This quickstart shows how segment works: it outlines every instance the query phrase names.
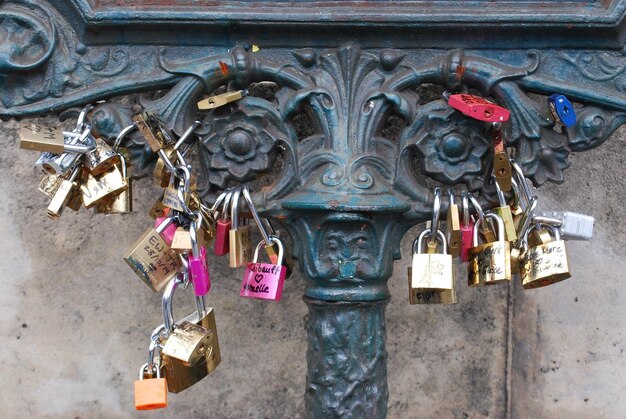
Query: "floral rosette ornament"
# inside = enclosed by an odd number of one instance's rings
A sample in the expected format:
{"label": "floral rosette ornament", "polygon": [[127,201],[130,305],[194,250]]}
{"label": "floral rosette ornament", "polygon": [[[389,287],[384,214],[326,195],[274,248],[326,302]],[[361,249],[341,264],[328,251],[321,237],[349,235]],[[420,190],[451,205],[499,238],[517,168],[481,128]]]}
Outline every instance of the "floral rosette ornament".
{"label": "floral rosette ornament", "polygon": [[482,134],[484,130],[484,123],[466,117],[442,101],[438,100],[430,103],[420,109],[420,115],[415,122],[407,131],[404,136],[410,142],[414,143],[423,157],[422,169],[430,177],[441,182],[452,185],[461,182],[470,183],[471,179],[483,172],[483,158],[489,147],[489,142]]}
{"label": "floral rosette ornament", "polygon": [[271,169],[275,163],[278,143],[288,137],[287,130],[279,114],[272,103],[265,100],[253,97],[247,97],[237,102],[231,112],[216,111],[207,120],[209,132],[202,140],[203,146],[201,150],[201,154],[208,154],[208,158],[204,158],[200,160],[209,162],[209,167],[205,168],[208,172],[209,182],[223,189],[231,180],[239,183],[252,180]]}

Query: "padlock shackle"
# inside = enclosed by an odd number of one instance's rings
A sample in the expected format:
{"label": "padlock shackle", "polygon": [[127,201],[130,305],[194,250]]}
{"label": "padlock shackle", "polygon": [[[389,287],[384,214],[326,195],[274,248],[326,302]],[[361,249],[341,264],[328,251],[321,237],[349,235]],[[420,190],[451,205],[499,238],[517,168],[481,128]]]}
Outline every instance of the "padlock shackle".
{"label": "padlock shackle", "polygon": [[[83,154],[88,153],[96,149],[97,146],[95,141],[91,135],[92,128],[90,124],[85,124],[85,129],[80,133],[68,133],[68,136],[72,138],[68,143],[64,143],[64,153],[74,153]],[[64,136],[65,138],[65,131]],[[72,135],[77,134],[79,135]]]}
{"label": "padlock shackle", "polygon": [[174,327],[173,310],[172,303],[174,294],[179,284],[183,282],[177,274],[168,284],[165,289],[162,298],[162,308],[164,324],[166,333],[170,334],[174,331]]}
{"label": "padlock shackle", "polygon": [[440,187],[435,187],[433,194],[434,194],[432,216],[429,238],[429,243],[432,244],[436,242],[437,233],[435,232],[439,231],[439,224],[441,205],[441,197],[442,191]]}
{"label": "padlock shackle", "polygon": [[500,216],[494,213],[485,214],[482,224],[480,220],[476,222],[472,235],[473,240],[472,241],[473,247],[477,247],[479,245],[478,240],[479,227],[481,224],[488,229],[493,229],[492,225],[487,220],[494,220],[496,224],[497,228],[496,234],[497,242],[505,242],[505,226],[503,221]]}
{"label": "padlock shackle", "polygon": [[239,208],[241,191],[241,187],[236,187],[231,198],[230,210],[231,226],[231,230],[237,230],[239,227]]}
{"label": "padlock shackle", "polygon": [[478,218],[476,225],[485,225],[485,214],[481,206],[478,201],[474,196],[473,194],[468,194],[469,199],[474,207],[476,211]]}
{"label": "padlock shackle", "polygon": [[195,258],[200,258],[201,256],[197,236],[197,231],[203,222],[203,218],[202,214],[199,210],[196,214],[196,219],[191,221],[190,226],[189,232],[192,245],[192,253]]}
{"label": "padlock shackle", "polygon": [[[178,162],[183,165],[187,167],[187,164],[184,157],[191,145],[191,143],[185,144],[197,128],[201,125],[201,121],[195,120],[187,129],[178,140],[174,145],[173,148],[175,151]],[[180,147],[186,145],[184,149]]]}
{"label": "padlock shackle", "polygon": [[495,189],[496,187],[496,193],[498,198],[499,204],[500,207],[504,207],[508,206],[505,195],[504,194],[499,184],[496,179],[495,175],[492,175],[492,179],[494,179]]}
{"label": "padlock shackle", "polygon": [[[430,234],[430,229],[425,229],[427,230],[422,231],[418,237],[414,241],[412,246],[412,250],[413,254],[422,254],[423,250],[422,246],[424,241]],[[447,241],[444,234],[441,230],[437,230],[435,242],[438,238],[441,241],[442,245],[443,254],[447,254]]]}
{"label": "padlock shackle", "polygon": [[462,209],[462,220],[461,220],[463,227],[467,228],[470,224],[470,220],[469,201],[468,194],[465,190],[461,193]]}
{"label": "padlock shackle", "polygon": [[129,134],[134,131],[138,128],[136,123],[132,123],[132,124],[126,127],[120,131],[115,140],[112,147],[113,151],[117,152],[122,142],[128,134]]}
{"label": "padlock shackle", "polygon": [[245,201],[261,234],[266,245],[271,247],[272,243],[270,237],[263,224],[256,208],[252,200],[249,192],[248,185],[244,185],[242,193]]}
{"label": "padlock shackle", "polygon": [[84,130],[85,122],[87,119],[88,113],[95,107],[91,104],[86,104],[83,108],[79,114],[78,118],[77,119],[76,130],[78,131],[82,131]]}
{"label": "padlock shackle", "polygon": [[222,211],[220,215],[220,220],[224,222],[228,219],[229,213],[229,208],[232,198],[233,191],[229,190],[226,194],[226,195],[223,202]]}
{"label": "padlock shackle", "polygon": [[[276,244],[278,248],[277,260],[276,265],[282,265],[283,259],[283,246],[281,240],[276,236],[268,236],[271,242]],[[257,244],[255,249],[252,263],[258,263],[258,259],[260,250],[264,245],[266,241],[262,241]]]}

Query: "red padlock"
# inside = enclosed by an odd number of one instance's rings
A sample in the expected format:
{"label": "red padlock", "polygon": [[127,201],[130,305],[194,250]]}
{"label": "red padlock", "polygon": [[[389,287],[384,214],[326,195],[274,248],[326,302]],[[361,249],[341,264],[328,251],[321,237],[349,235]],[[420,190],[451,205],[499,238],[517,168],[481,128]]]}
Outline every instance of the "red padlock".
{"label": "red padlock", "polygon": [[492,102],[480,97],[468,94],[452,94],[448,99],[448,104],[469,117],[482,121],[493,123],[502,123],[508,121],[510,114],[508,110]]}
{"label": "red padlock", "polygon": [[228,209],[232,196],[232,192],[228,192],[225,196],[219,221],[218,219],[217,223],[214,247],[214,253],[218,256],[222,256],[228,254],[230,250],[230,244],[229,231],[230,231],[232,222],[229,218],[229,213]]}

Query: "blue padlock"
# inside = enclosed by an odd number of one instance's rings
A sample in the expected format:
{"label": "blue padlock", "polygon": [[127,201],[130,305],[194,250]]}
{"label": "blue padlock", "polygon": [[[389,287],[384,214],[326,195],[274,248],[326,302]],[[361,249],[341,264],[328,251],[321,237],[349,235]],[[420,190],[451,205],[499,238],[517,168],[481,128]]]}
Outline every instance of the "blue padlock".
{"label": "blue padlock", "polygon": [[569,100],[563,95],[559,94],[553,94],[549,96],[549,100],[550,110],[556,123],[560,124],[568,128],[574,126],[576,122],[576,114],[573,106]]}

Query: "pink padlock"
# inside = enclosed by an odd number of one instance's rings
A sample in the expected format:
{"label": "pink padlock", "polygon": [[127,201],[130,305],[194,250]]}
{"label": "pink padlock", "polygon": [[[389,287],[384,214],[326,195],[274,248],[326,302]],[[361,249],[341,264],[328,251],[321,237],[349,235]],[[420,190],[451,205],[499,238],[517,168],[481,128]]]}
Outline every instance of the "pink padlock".
{"label": "pink padlock", "polygon": [[468,262],[469,258],[469,250],[473,245],[473,236],[474,222],[471,218],[469,214],[469,201],[467,193],[463,191],[462,196],[462,219],[460,224],[461,238],[461,245],[459,257],[462,262]]}
{"label": "pink padlock", "polygon": [[[159,232],[161,236],[169,247],[171,246],[174,235],[176,231],[177,227],[176,223],[171,222],[166,228]],[[167,215],[163,215],[165,216],[156,218],[154,227],[156,228],[160,225],[166,220],[168,219]]]}
{"label": "pink padlock", "polygon": [[261,241],[257,246],[255,250],[253,261],[247,265],[245,271],[241,289],[240,296],[250,298],[254,298],[268,300],[280,301],[287,271],[285,266],[282,266],[283,252],[283,246],[279,239],[274,235],[269,237],[278,245],[278,255],[277,264],[265,263],[261,263],[257,262],[260,249],[265,245],[265,241]]}
{"label": "pink padlock", "polygon": [[[194,290],[195,296],[204,296],[209,292],[211,285],[210,276],[208,268],[206,253],[206,248],[203,246],[199,246],[197,239],[198,222],[192,221],[189,232],[192,244],[192,251],[188,258],[188,271]],[[202,218],[200,216],[200,223]]]}
{"label": "pink padlock", "polygon": [[492,102],[480,97],[468,94],[452,94],[448,99],[448,104],[461,112],[467,116],[482,121],[494,123],[502,123],[508,121],[510,115],[510,111]]}

